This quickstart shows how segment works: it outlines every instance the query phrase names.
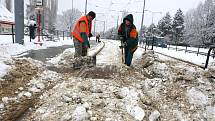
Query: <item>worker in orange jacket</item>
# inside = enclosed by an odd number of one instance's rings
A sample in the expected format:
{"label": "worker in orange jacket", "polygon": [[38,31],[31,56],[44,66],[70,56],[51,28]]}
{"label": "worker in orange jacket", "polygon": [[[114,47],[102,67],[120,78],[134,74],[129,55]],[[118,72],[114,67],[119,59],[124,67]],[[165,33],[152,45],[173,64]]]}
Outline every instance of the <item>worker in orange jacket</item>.
{"label": "worker in orange jacket", "polygon": [[90,46],[88,38],[92,37],[92,32],[91,34],[92,26],[92,21],[96,16],[95,12],[91,11],[86,15],[81,17],[77,22],[72,32],[73,39],[75,50],[75,57],[86,56],[87,56],[87,51],[89,47],[90,49]]}

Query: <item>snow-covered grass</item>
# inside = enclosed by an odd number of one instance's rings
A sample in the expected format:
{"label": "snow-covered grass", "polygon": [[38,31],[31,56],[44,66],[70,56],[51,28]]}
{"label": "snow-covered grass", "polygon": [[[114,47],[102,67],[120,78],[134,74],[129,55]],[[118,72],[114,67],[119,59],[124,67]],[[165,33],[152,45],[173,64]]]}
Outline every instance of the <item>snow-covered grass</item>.
{"label": "snow-covered grass", "polygon": [[[200,52],[208,53],[209,48],[199,48],[199,53]],[[194,47],[187,47],[187,50],[196,51],[197,53],[198,49],[198,48]],[[178,49],[182,49],[186,50],[186,47],[184,46],[177,46]],[[176,48],[176,46],[170,46],[170,50],[172,48]],[[168,47],[169,47],[169,46],[168,45]]]}
{"label": "snow-covered grass", "polygon": [[[198,55],[195,53],[185,53],[185,51],[178,51],[166,48],[154,47],[154,50],[157,52],[167,55],[172,57],[181,59],[187,61],[188,61],[193,63],[204,67],[206,62],[207,56],[200,55],[196,56]],[[210,56],[209,62],[209,66],[210,66],[214,65],[215,61],[215,59],[214,59],[211,57]],[[209,50],[207,49],[201,49],[200,53],[201,52],[206,52]],[[189,48],[189,50],[192,49],[196,51],[199,49],[197,48]]]}

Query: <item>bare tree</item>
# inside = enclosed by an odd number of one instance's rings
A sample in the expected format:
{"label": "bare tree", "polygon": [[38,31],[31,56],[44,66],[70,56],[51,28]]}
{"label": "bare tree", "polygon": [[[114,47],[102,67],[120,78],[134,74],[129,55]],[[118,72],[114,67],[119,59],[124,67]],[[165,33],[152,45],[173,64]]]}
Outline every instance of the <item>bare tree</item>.
{"label": "bare tree", "polygon": [[62,31],[67,30],[71,30],[75,25],[75,24],[78,20],[82,14],[78,9],[70,9],[68,10],[63,12],[62,15],[58,15],[56,23],[56,27],[57,29]]}
{"label": "bare tree", "polygon": [[4,1],[6,2],[6,7],[11,13],[12,11],[12,0],[8,0]]}

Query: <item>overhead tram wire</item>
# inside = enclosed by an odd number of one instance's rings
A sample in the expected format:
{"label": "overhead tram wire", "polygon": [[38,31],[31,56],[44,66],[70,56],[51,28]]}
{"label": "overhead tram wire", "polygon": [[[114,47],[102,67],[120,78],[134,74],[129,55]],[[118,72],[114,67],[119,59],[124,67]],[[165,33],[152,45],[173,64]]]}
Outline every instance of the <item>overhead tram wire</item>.
{"label": "overhead tram wire", "polygon": [[130,0],[126,3],[127,4],[120,9],[123,10],[121,9],[125,10],[127,10],[123,8],[127,8],[129,5],[130,3],[131,5],[131,0]]}
{"label": "overhead tram wire", "polygon": [[98,5],[90,3],[88,3],[89,5],[94,6],[98,8],[109,9],[109,8],[102,7]]}

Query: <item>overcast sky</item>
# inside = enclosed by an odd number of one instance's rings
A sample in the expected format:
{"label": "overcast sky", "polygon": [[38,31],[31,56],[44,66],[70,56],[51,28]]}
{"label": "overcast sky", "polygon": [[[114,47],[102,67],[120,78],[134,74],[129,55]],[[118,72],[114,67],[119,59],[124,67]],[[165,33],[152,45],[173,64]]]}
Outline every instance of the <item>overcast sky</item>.
{"label": "overcast sky", "polygon": [[[98,13],[97,18],[97,20],[104,21],[106,21],[106,25],[105,29],[107,30],[107,29],[117,25],[117,19],[119,15],[119,25],[121,22],[121,15],[122,13],[118,11],[126,10],[130,12],[134,15],[134,23],[137,27],[139,29],[141,24],[141,20],[142,14],[140,13],[134,13],[137,12],[142,12],[143,4],[143,0],[88,0],[88,5],[87,10],[88,12],[92,10]],[[146,8],[144,9],[149,10],[155,12],[163,12],[161,13],[157,13],[153,15],[153,21],[155,24],[167,13],[165,12],[170,12],[171,16],[173,17],[177,10],[177,9],[181,8],[184,13],[184,14],[189,10],[193,8],[196,8],[200,2],[204,2],[206,0],[146,0]],[[72,0],[59,0],[59,4],[58,13],[63,13],[61,12],[72,8]],[[74,5],[74,9],[75,8],[79,9],[82,12],[84,12],[85,6],[85,0],[73,0]],[[144,25],[149,26],[152,22],[152,13],[146,11],[145,14],[144,21]],[[104,22],[97,22],[96,27],[97,31],[103,31],[104,28],[103,25]],[[116,11],[110,11],[112,10],[118,10]]]}

